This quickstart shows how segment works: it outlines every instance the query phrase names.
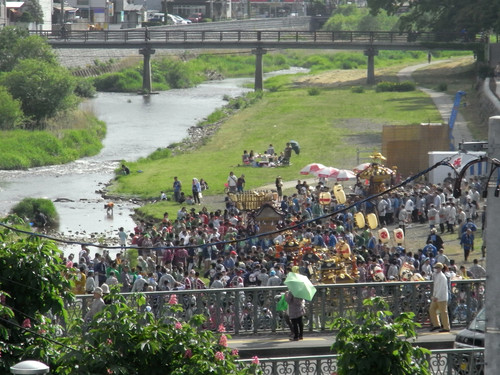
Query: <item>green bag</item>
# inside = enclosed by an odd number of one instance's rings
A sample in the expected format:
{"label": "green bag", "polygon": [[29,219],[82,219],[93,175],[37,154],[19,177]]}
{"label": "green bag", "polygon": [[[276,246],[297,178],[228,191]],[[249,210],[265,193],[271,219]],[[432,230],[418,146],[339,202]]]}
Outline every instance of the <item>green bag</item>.
{"label": "green bag", "polygon": [[276,311],[286,311],[288,308],[288,304],[285,299],[285,294],[283,294],[278,302],[276,306]]}

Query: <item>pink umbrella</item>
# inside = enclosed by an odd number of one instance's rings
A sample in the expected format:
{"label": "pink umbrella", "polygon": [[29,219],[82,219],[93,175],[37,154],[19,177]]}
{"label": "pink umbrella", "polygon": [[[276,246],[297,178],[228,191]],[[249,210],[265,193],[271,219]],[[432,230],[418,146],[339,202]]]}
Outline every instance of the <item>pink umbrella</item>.
{"label": "pink umbrella", "polygon": [[368,163],[363,163],[359,165],[354,168],[353,167],[353,172],[357,174],[363,171],[368,168],[371,164],[372,163],[366,162]]}
{"label": "pink umbrella", "polygon": [[331,177],[335,178],[338,181],[345,181],[356,178],[356,176],[352,171],[344,169],[342,169],[335,175]]}
{"label": "pink umbrella", "polygon": [[312,173],[321,178],[328,178],[335,177],[335,175],[340,171],[336,168],[332,167],[325,167],[321,169]]}
{"label": "pink umbrella", "polygon": [[300,174],[305,175],[307,175],[317,171],[325,167],[323,164],[317,163],[312,163],[305,166],[305,167],[300,170]]}

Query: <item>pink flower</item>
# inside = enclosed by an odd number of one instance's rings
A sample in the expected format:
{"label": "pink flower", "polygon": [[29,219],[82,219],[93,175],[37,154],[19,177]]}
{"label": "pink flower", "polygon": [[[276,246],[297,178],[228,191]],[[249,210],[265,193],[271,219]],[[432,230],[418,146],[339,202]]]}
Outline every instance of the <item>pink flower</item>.
{"label": "pink flower", "polygon": [[192,353],[191,349],[188,348],[188,350],[187,348],[184,354],[184,358],[190,358],[192,357]]}
{"label": "pink flower", "polygon": [[172,305],[178,304],[177,296],[174,294],[172,294],[169,299],[169,304]]}
{"label": "pink flower", "polygon": [[238,349],[232,349],[231,354],[231,355],[235,356],[239,356],[239,352]]}
{"label": "pink flower", "polygon": [[112,340],[108,338],[106,341],[107,345],[111,345],[113,343]]}
{"label": "pink flower", "polygon": [[260,362],[258,356],[253,356],[252,359],[252,364],[258,365]]}
{"label": "pink flower", "polygon": [[218,328],[218,332],[223,333],[221,332],[226,332],[226,330],[223,324],[220,324]]}
{"label": "pink flower", "polygon": [[22,326],[24,328],[31,328],[31,323],[29,318],[27,318],[23,321]]}
{"label": "pink flower", "polygon": [[226,358],[225,357],[224,353],[223,353],[219,351],[215,353],[215,359],[221,361],[222,361]]}
{"label": "pink flower", "polygon": [[109,374],[113,374],[114,373],[113,370],[109,369],[107,369],[107,373]]}
{"label": "pink flower", "polygon": [[222,334],[219,340],[219,345],[224,346],[222,347],[227,347],[227,336],[223,334]]}
{"label": "pink flower", "polygon": [[179,330],[182,329],[182,324],[180,322],[176,321],[175,324],[175,329]]}

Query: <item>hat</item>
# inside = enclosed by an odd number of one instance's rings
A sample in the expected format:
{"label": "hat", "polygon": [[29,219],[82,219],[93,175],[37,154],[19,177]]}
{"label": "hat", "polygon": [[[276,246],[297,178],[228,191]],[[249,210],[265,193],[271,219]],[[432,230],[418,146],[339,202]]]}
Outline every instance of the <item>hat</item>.
{"label": "hat", "polygon": [[109,286],[105,283],[104,282],[101,286],[101,290],[103,294],[109,294],[110,292]]}
{"label": "hat", "polygon": [[435,264],[434,267],[435,268],[443,269],[443,264],[439,262]]}
{"label": "hat", "polygon": [[94,270],[93,269],[89,269],[88,271],[89,275],[90,273],[94,273]]}
{"label": "hat", "polygon": [[272,271],[271,270],[269,274],[271,275],[269,276],[272,276],[276,275],[276,272],[273,270]]}
{"label": "hat", "polygon": [[231,250],[230,255],[236,255],[238,254],[234,251],[232,251]]}
{"label": "hat", "polygon": [[93,293],[97,293],[102,296],[103,292],[103,291],[100,287],[96,287],[93,292]]}

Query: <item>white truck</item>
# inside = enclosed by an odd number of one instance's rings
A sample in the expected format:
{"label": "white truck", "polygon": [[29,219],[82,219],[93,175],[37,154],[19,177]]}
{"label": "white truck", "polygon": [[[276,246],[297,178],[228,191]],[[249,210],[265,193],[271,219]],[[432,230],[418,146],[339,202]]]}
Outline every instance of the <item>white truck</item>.
{"label": "white truck", "polygon": [[[462,167],[470,161],[486,155],[486,152],[482,151],[470,151],[466,152],[454,151],[434,151],[428,152],[429,158],[429,167],[447,158],[450,158],[450,162],[459,172],[462,168]],[[432,184],[441,184],[448,175],[449,172],[454,179],[456,175],[452,168],[448,166],[440,166],[428,172],[428,181]],[[473,165],[468,169],[465,175],[465,178],[469,179],[470,177],[479,176],[479,177],[488,176],[489,172],[489,164],[485,161]]]}

